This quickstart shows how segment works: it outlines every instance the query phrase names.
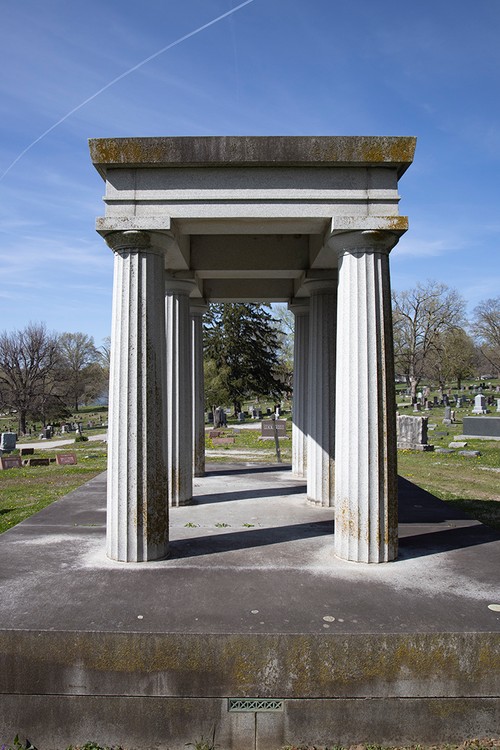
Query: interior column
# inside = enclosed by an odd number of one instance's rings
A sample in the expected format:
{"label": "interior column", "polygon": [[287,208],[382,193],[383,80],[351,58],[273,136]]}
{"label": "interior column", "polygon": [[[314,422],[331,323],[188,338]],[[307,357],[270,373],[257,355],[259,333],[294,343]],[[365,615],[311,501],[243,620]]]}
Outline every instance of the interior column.
{"label": "interior column", "polygon": [[294,330],[293,389],[292,424],[292,473],[298,477],[307,477],[307,471],[307,389],[309,329],[309,305],[308,300],[302,300],[288,306],[293,313],[295,321]]}
{"label": "interior column", "polygon": [[330,276],[326,278],[305,280],[305,284],[310,293],[309,325],[308,401],[307,480],[307,496],[309,501],[316,505],[331,506],[334,502],[335,466],[335,431],[334,426],[335,404],[335,352],[337,296],[337,276]]}
{"label": "interior column", "polygon": [[165,406],[163,398],[163,382],[165,347],[164,288],[164,252],[152,246],[150,234],[137,231],[107,233],[105,240],[114,252],[114,279],[109,399],[107,511],[107,555],[114,560],[136,562],[158,559],[167,555],[168,537],[167,478],[164,443],[165,435]]}
{"label": "interior column", "polygon": [[166,373],[167,409],[167,452],[168,498],[169,505],[174,506],[189,504],[192,500],[193,427],[192,404],[192,342],[189,295],[194,287],[194,281],[178,279],[167,274],[165,278],[166,338]]}
{"label": "interior column", "polygon": [[192,372],[193,394],[193,476],[198,477],[204,476],[205,472],[205,417],[203,353],[203,314],[209,308],[203,300],[191,300],[190,310],[191,314],[192,338]]}
{"label": "interior column", "polygon": [[396,234],[373,231],[347,233],[333,238],[339,250],[338,350],[336,432],[335,553],[339,558],[361,562],[387,562],[397,557],[397,469],[394,369],[389,261],[389,252],[398,240]]}

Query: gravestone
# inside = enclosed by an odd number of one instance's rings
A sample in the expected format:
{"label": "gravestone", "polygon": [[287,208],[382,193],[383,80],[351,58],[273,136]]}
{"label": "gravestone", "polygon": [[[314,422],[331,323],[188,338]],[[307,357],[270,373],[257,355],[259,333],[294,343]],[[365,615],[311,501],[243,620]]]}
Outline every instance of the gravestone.
{"label": "gravestone", "polygon": [[423,451],[430,451],[434,450],[434,446],[427,443],[427,435],[428,417],[422,417],[402,415],[397,417],[397,445],[398,449],[405,449]]}
{"label": "gravestone", "polygon": [[463,432],[465,437],[478,437],[500,439],[500,417],[463,417]]}
{"label": "gravestone", "polygon": [[32,455],[34,454],[34,448],[32,447],[24,447],[20,448],[20,454],[21,456]]}
{"label": "gravestone", "polygon": [[443,424],[450,425],[452,422],[452,411],[450,406],[448,405],[449,406],[445,406],[444,412],[444,416],[443,421],[442,419]]}
{"label": "gravestone", "polygon": [[497,405],[496,412],[500,412],[500,399],[496,399],[497,403]]}
{"label": "gravestone", "polygon": [[56,461],[57,465],[77,465],[77,458],[75,453],[68,453],[66,454],[56,454]]}
{"label": "gravestone", "polygon": [[8,452],[16,449],[17,434],[13,432],[5,432],[0,434],[0,450]]}
{"label": "gravestone", "polygon": [[264,420],[261,425],[261,439],[274,439],[275,431],[275,426],[278,438],[287,438],[286,429],[286,420],[270,419],[272,420]]}
{"label": "gravestone", "polygon": [[4,457],[0,457],[0,469],[5,470],[15,468],[22,468],[22,462],[20,456],[8,456]]}
{"label": "gravestone", "polygon": [[487,412],[485,400],[485,396],[481,393],[480,393],[475,396],[474,401],[474,406],[472,410],[472,414],[486,414]]}
{"label": "gravestone", "polygon": [[24,465],[29,467],[48,466],[50,465],[50,459],[48,458],[30,458],[32,459],[27,459],[23,461]]}

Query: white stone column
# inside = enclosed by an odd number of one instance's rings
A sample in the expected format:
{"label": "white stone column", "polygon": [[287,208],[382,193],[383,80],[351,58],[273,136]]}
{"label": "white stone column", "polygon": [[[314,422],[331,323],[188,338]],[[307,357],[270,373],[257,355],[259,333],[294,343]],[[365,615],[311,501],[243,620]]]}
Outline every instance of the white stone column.
{"label": "white stone column", "polygon": [[307,423],[307,379],[309,358],[308,354],[309,336],[309,300],[301,300],[288,305],[294,316],[295,321],[294,330],[293,390],[292,425],[292,473],[298,477],[307,477],[307,434],[308,430]]}
{"label": "white stone column", "polygon": [[112,323],[108,433],[107,534],[107,555],[115,561],[135,562],[159,559],[167,555],[168,539],[167,476],[165,445],[165,410],[163,382],[165,349],[164,288],[164,253],[152,246],[150,236],[145,232],[125,231],[108,233],[104,238],[114,252],[115,260]]}
{"label": "white stone column", "polygon": [[397,557],[397,466],[394,369],[389,261],[389,252],[398,240],[397,235],[387,232],[363,231],[337,236],[333,240],[339,251],[339,274],[336,425],[335,553],[340,558],[360,562],[386,562]]}
{"label": "white stone column", "polygon": [[193,476],[198,477],[204,476],[205,472],[205,417],[204,380],[203,357],[204,352],[203,345],[203,315],[208,308],[204,300],[191,300],[190,310],[191,314],[192,338],[192,372],[193,394]]}
{"label": "white stone column", "polygon": [[308,414],[307,467],[307,496],[309,501],[317,505],[330,506],[334,504],[335,462],[335,359],[336,339],[337,275],[333,277],[306,280],[305,284],[310,292],[309,327],[308,398],[307,408]]}
{"label": "white stone column", "polygon": [[176,506],[192,503],[193,424],[192,419],[192,342],[189,295],[194,286],[194,281],[190,280],[177,279],[167,274],[165,278],[166,334],[166,368],[167,414],[167,464],[169,505]]}

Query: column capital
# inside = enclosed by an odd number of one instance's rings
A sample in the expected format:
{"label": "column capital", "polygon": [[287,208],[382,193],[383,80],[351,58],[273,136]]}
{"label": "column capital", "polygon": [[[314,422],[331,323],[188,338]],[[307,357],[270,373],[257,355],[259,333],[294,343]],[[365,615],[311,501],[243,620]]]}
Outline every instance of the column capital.
{"label": "column capital", "polygon": [[165,255],[160,249],[152,243],[151,235],[145,231],[131,230],[125,230],[123,231],[116,231],[110,232],[104,235],[104,239],[112,251],[116,253],[127,252],[145,252],[154,253],[160,255]]}
{"label": "column capital", "polygon": [[190,314],[193,316],[202,316],[207,311],[209,306],[207,302],[202,298],[200,299],[190,299]]}
{"label": "column capital", "polygon": [[310,308],[309,299],[305,298],[293,298],[288,305],[288,309],[296,316],[309,314]]}
{"label": "column capital", "polygon": [[331,270],[327,275],[315,276],[308,276],[303,282],[303,287],[310,295],[319,294],[324,294],[328,293],[333,294],[337,292],[338,280],[338,272],[335,270]]}
{"label": "column capital", "polygon": [[385,230],[363,230],[361,231],[354,231],[331,235],[327,241],[328,246],[338,254],[339,258],[343,255],[348,254],[353,255],[371,253],[381,253],[388,254],[398,242],[401,234]]}
{"label": "column capital", "polygon": [[183,279],[175,277],[169,273],[165,273],[165,294],[181,294],[189,296],[196,287],[196,283],[195,279]]}

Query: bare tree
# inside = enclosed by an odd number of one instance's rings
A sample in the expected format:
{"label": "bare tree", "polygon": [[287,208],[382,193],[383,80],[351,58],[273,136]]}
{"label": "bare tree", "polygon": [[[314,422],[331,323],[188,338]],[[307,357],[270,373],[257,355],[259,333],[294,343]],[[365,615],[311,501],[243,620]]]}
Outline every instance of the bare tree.
{"label": "bare tree", "polygon": [[485,300],[478,305],[474,310],[473,315],[472,330],[478,341],[481,353],[488,363],[495,369],[496,373],[500,376],[500,297]]}
{"label": "bare tree", "polygon": [[48,411],[54,404],[59,402],[60,382],[60,359],[57,336],[47,331],[44,324],[31,323],[24,329],[10,333],[4,332],[0,334],[0,384],[2,392],[2,401],[7,408],[17,412],[19,432],[25,434],[27,416],[41,416],[44,421]]}
{"label": "bare tree", "polygon": [[416,398],[417,388],[425,374],[431,355],[437,356],[442,349],[444,332],[460,327],[463,321],[465,302],[458,292],[442,284],[433,281],[429,281],[424,284],[419,284],[413,289],[393,293],[393,314],[396,369],[405,376],[412,398]]}
{"label": "bare tree", "polygon": [[74,410],[78,411],[80,403],[88,390],[92,395],[103,386],[103,374],[101,369],[97,364],[100,356],[92,337],[78,331],[77,333],[64,333],[59,336],[59,345],[63,366],[65,371],[64,376],[68,397]]}
{"label": "bare tree", "polygon": [[457,389],[461,388],[462,379],[476,375],[478,368],[478,351],[472,339],[463,328],[457,327],[446,331],[441,337],[436,347],[429,355],[425,370],[425,374],[438,381],[440,387],[444,389],[446,383],[455,380]]}

